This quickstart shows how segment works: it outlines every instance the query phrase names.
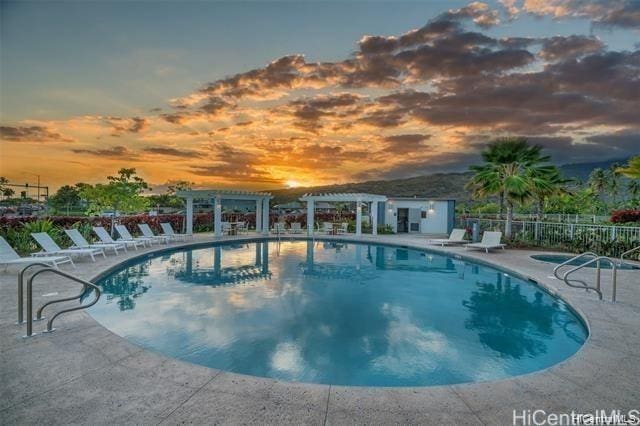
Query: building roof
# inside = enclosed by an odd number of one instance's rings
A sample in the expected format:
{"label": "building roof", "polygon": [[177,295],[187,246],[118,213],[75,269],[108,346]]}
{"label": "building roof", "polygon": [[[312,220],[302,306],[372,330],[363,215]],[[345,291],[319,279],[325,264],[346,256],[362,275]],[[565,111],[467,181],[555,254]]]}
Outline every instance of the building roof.
{"label": "building roof", "polygon": [[317,194],[309,193],[302,196],[299,200],[306,201],[317,201],[350,202],[361,201],[365,202],[382,201],[386,201],[388,197],[382,195],[363,193],[319,193]]}
{"label": "building roof", "polygon": [[389,202],[390,201],[425,201],[429,202],[433,201],[434,202],[438,201],[442,202],[449,201],[455,201],[455,199],[446,199],[436,198],[414,197],[388,197]]}
{"label": "building roof", "polygon": [[235,190],[211,189],[200,189],[198,190],[190,190],[176,191],[176,196],[184,198],[214,198],[219,197],[223,199],[248,200],[256,200],[271,199],[272,197],[271,193],[265,192],[258,192]]}

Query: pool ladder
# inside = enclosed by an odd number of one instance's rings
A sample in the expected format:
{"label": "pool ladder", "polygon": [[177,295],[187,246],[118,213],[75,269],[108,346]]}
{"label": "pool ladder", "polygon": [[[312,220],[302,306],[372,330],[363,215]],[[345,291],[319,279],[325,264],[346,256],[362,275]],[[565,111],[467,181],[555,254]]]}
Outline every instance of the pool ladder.
{"label": "pool ladder", "polygon": [[[76,307],[61,310],[52,315],[47,324],[46,332],[51,332],[55,330],[53,327],[53,321],[62,314],[87,308],[92,306],[99,300],[101,293],[100,289],[95,284],[54,268],[47,264],[43,263],[32,263],[21,270],[18,277],[18,325],[22,325],[26,322],[27,333],[24,337],[33,337],[36,333],[33,332],[33,321],[38,321],[46,319],[42,315],[43,311],[46,307],[57,303],[81,299],[89,288],[95,292],[95,299],[87,304]],[[43,304],[37,311],[36,319],[33,316],[33,282],[36,277],[47,272],[61,276],[83,285],[83,289],[81,293],[75,296],[52,300]],[[28,270],[37,266],[41,267],[27,279],[26,299],[26,321],[24,318],[24,286],[25,276]]]}
{"label": "pool ladder", "polygon": [[[592,252],[584,252],[556,266],[553,271],[554,276],[558,279],[564,281],[566,285],[575,288],[582,288],[588,291],[593,290],[597,293],[600,300],[604,299],[601,287],[601,266],[602,262],[609,263],[612,269],[612,296],[611,301],[616,303],[617,281],[617,269],[623,263],[617,264],[615,260],[605,256],[600,256]],[[581,279],[569,279],[570,275],[584,268],[594,264],[596,265],[596,281],[595,286],[591,286]],[[564,275],[560,276],[560,269],[575,261],[591,256],[591,259],[567,271]]]}

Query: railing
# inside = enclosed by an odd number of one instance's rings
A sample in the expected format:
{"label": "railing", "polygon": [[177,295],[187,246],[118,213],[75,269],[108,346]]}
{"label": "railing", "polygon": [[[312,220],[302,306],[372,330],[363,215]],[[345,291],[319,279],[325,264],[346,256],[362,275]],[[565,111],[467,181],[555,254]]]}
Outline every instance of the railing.
{"label": "railing", "polygon": [[[585,252],[581,254],[571,258],[566,261],[559,264],[553,269],[553,273],[556,278],[563,281],[564,277],[559,276],[559,271],[564,267],[584,257],[589,256],[595,258],[600,257],[596,253],[590,252]],[[580,280],[574,280],[580,283],[584,286],[583,287],[587,288],[588,286],[584,281]]]}
{"label": "railing", "polygon": [[[590,242],[607,243],[614,241],[620,241],[630,245],[640,240],[640,227],[604,225],[575,224],[528,221],[512,221],[512,236],[524,240],[533,241],[541,245],[552,246],[557,246],[571,242],[586,244]],[[458,225],[464,227],[471,227],[473,223],[478,223],[480,231],[498,229],[504,232],[506,220],[497,219],[459,218]],[[623,248],[613,247],[612,255],[619,256]]]}
{"label": "railing", "polygon": [[27,270],[35,266],[40,266],[43,268],[38,270],[29,277],[27,281],[26,302],[27,306],[26,313],[26,321],[27,333],[25,337],[30,337],[34,336],[33,329],[33,282],[36,277],[44,273],[48,272],[56,274],[83,285],[83,289],[81,293],[76,296],[52,300],[42,305],[37,311],[37,318],[34,320],[41,320],[45,318],[41,315],[45,308],[53,304],[79,299],[84,295],[87,289],[91,288],[95,293],[95,299],[90,303],[71,308],[61,310],[55,313],[48,321],[46,332],[51,332],[55,330],[53,327],[53,321],[62,314],[87,308],[92,306],[99,300],[101,293],[99,287],[92,283],[67,273],[51,267],[43,263],[29,264],[20,272],[18,280],[18,324],[24,323],[23,307],[24,303],[24,292],[23,294],[24,278]]}
{"label": "railing", "polygon": [[[611,216],[601,215],[569,214],[558,213],[545,213],[542,218],[542,222],[566,223],[583,224],[595,224],[608,221]],[[528,214],[518,213],[514,213],[513,216],[514,220],[521,221],[534,221],[538,218],[537,214],[532,213]],[[503,220],[504,218],[504,213],[502,218],[499,217],[500,215],[496,213],[476,213],[468,215],[477,218],[484,219]]]}
{"label": "railing", "polygon": [[620,259],[620,265],[621,267],[624,262],[624,260],[625,256],[629,255],[636,252],[636,251],[640,251],[640,246],[638,246],[636,247],[631,249],[621,254]]}
{"label": "railing", "polygon": [[594,287],[588,286],[584,281],[578,280],[572,280],[575,282],[581,282],[583,288],[594,290],[598,293],[599,299],[602,300],[603,296],[601,289],[601,262],[608,262],[612,268],[612,302],[616,302],[617,282],[617,264],[613,259],[603,256],[599,256],[584,263],[566,272],[563,277],[565,284],[571,287],[578,288],[582,288],[577,285],[571,284],[571,280],[567,279],[570,275],[596,262],[596,286]]}

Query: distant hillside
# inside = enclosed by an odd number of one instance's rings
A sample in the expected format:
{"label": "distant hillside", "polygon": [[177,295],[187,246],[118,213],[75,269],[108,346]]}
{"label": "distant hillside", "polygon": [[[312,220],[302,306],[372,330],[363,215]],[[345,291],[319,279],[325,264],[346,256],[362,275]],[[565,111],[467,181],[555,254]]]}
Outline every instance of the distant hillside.
{"label": "distant hillside", "polygon": [[[470,194],[463,188],[471,176],[470,172],[464,173],[442,173],[403,179],[372,181],[302,188],[294,188],[270,191],[274,196],[274,203],[279,204],[296,200],[307,192],[359,192],[406,197],[414,196],[432,198],[454,199],[458,201],[466,201],[470,199]],[[585,182],[593,169],[598,168],[608,168],[614,163],[625,164],[627,159],[598,162],[571,164],[559,166],[565,177],[576,179]]]}
{"label": "distant hillside", "polygon": [[615,163],[622,165],[626,163],[629,159],[623,158],[624,159],[610,160],[598,162],[567,164],[560,167],[565,177],[576,179],[582,182],[587,182],[590,174],[592,170],[597,168],[608,169]]}

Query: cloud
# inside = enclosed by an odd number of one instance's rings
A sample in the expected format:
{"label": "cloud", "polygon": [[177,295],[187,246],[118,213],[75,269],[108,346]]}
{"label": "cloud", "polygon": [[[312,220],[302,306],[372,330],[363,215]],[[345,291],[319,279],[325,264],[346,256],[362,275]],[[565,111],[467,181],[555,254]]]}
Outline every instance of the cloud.
{"label": "cloud", "polygon": [[125,146],[113,146],[115,147],[100,149],[86,149],[82,148],[72,149],[71,151],[77,154],[81,154],[94,156],[111,159],[118,159],[135,160],[137,156]]}
{"label": "cloud", "polygon": [[550,16],[556,19],[577,18],[589,19],[593,24],[601,26],[629,28],[640,28],[640,3],[636,0],[547,0],[543,1],[537,0],[525,0],[521,3],[511,0],[502,0],[503,5],[507,6],[512,17],[523,11],[538,16]]}
{"label": "cloud", "polygon": [[386,145],[384,148],[385,152],[400,154],[405,154],[425,149],[425,145],[422,143],[431,138],[431,135],[419,134],[401,134],[384,137],[384,141]]}
{"label": "cloud", "polygon": [[545,39],[542,44],[542,48],[539,53],[540,57],[548,61],[555,61],[563,59],[579,57],[587,54],[601,51],[604,47],[604,43],[595,37],[590,37],[579,35],[573,35],[568,37],[558,36]]}
{"label": "cloud", "polygon": [[117,117],[105,117],[103,120],[113,128],[112,136],[119,136],[124,133],[141,133],[148,127],[149,123],[148,119],[140,117],[125,118]]}
{"label": "cloud", "polygon": [[194,150],[184,149],[179,149],[171,147],[161,146],[151,146],[143,149],[142,151],[146,153],[158,155],[177,157],[186,158],[200,158],[205,157],[203,153]]}
{"label": "cloud", "polygon": [[491,10],[486,3],[474,1],[466,6],[458,9],[452,9],[443,15],[443,18],[448,19],[471,19],[474,23],[483,28],[488,28],[496,25],[500,23],[499,14],[498,10]]}
{"label": "cloud", "polygon": [[15,142],[70,142],[74,140],[64,136],[43,126],[0,126],[0,140]]}

